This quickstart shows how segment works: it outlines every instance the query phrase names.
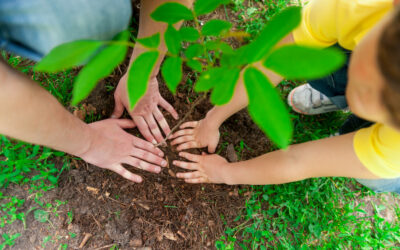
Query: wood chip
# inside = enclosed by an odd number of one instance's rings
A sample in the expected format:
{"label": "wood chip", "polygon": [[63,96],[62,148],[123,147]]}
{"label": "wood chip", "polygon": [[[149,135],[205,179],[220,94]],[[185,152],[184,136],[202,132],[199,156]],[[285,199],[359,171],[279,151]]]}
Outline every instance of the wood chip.
{"label": "wood chip", "polygon": [[168,230],[164,232],[163,235],[165,237],[168,239],[173,241],[177,241],[178,240],[175,234],[173,233],[169,230]]}
{"label": "wood chip", "polygon": [[145,204],[144,204],[140,202],[136,202],[136,204],[148,211],[150,210],[150,207]]}
{"label": "wood chip", "polygon": [[87,186],[86,185],[86,189],[93,194],[96,195],[99,193],[99,189],[93,187]]}
{"label": "wood chip", "polygon": [[186,240],[186,238],[184,234],[180,231],[177,231],[177,234],[182,237],[182,238]]}
{"label": "wood chip", "polygon": [[88,233],[85,233],[85,235],[80,245],[79,244],[79,249],[82,249],[90,238],[92,237],[92,234]]}

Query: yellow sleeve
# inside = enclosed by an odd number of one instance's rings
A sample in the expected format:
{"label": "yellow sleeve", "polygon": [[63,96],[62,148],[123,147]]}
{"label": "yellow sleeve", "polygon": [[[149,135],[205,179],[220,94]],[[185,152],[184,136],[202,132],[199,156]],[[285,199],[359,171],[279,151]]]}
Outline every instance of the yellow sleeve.
{"label": "yellow sleeve", "polygon": [[303,8],[301,25],[292,32],[296,43],[305,45],[323,47],[328,47],[336,43],[349,50],[353,50],[358,43],[378,21],[393,8],[393,0],[310,0]]}
{"label": "yellow sleeve", "polygon": [[381,178],[391,178],[400,177],[400,132],[397,131],[387,126],[380,124],[376,124],[368,128],[362,129],[356,132],[354,139],[354,149],[361,163],[372,173]]}

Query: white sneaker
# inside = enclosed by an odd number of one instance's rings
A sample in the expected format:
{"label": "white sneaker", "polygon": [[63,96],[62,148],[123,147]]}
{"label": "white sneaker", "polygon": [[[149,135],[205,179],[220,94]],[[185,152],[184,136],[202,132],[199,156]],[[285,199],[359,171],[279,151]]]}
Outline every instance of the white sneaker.
{"label": "white sneaker", "polygon": [[308,84],[304,84],[295,88],[289,93],[288,98],[288,104],[297,112],[303,114],[310,115],[314,115],[341,110],[341,109],[334,104],[332,102],[329,98],[320,92],[314,89]]}

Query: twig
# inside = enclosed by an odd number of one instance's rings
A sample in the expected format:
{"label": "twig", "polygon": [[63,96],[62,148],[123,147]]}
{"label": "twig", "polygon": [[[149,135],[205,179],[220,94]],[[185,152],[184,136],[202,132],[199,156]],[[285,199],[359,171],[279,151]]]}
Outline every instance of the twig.
{"label": "twig", "polygon": [[79,249],[82,249],[90,238],[92,237],[92,234],[88,233],[86,233],[80,245],[79,244]]}
{"label": "twig", "polygon": [[184,121],[185,123],[185,121],[193,111],[195,107],[205,99],[206,99],[207,95],[207,91],[202,97],[196,99],[196,100],[192,105],[189,110],[185,115],[171,130],[168,134],[163,141],[155,145],[156,147],[160,146],[164,146],[166,145],[166,141],[169,137],[170,136],[175,132]]}
{"label": "twig", "polygon": [[95,249],[93,250],[99,250],[111,247],[117,244],[108,244],[110,245],[106,245]]}

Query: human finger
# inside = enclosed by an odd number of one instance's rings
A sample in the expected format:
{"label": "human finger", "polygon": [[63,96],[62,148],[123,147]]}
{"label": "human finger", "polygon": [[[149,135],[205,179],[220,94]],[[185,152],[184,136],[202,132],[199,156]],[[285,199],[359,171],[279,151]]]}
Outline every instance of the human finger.
{"label": "human finger", "polygon": [[128,119],[115,119],[116,123],[123,129],[128,129],[133,128],[135,127],[135,123],[132,120]]}
{"label": "human finger", "polygon": [[197,126],[198,122],[199,121],[189,121],[191,122],[186,122],[181,125],[180,128],[181,129],[187,128],[189,127],[193,128]]}
{"label": "human finger", "polygon": [[165,167],[166,165],[167,167],[167,162],[162,158],[150,152],[143,150],[139,148],[133,148],[131,155],[135,157],[157,165]]}
{"label": "human finger", "polygon": [[132,173],[126,169],[121,165],[116,165],[114,166],[110,168],[108,168],[118,174],[124,178],[137,183],[141,183],[142,182],[142,178],[139,176]]}
{"label": "human finger", "polygon": [[193,162],[199,162],[201,160],[201,156],[196,154],[192,154],[187,152],[181,152],[180,151],[179,156],[184,158]]}
{"label": "human finger", "polygon": [[188,183],[195,184],[202,183],[206,183],[208,182],[206,178],[202,177],[198,178],[192,179],[185,179],[185,182]]}
{"label": "human finger", "polygon": [[175,175],[179,178],[188,179],[196,179],[202,177],[202,173],[199,171],[195,171],[193,172],[177,173],[177,175]]}
{"label": "human finger", "polygon": [[149,129],[148,125],[142,116],[133,116],[133,120],[136,124],[140,132],[146,140],[153,143],[154,144],[158,143],[157,142],[151,133]]}
{"label": "human finger", "polygon": [[133,144],[134,146],[150,152],[159,156],[159,157],[163,157],[164,155],[163,151],[162,151],[157,147],[153,144],[149,142],[136,137],[133,137]]}
{"label": "human finger", "polygon": [[192,148],[198,148],[198,146],[197,142],[193,141],[189,141],[191,142],[187,142],[182,144],[177,147],[177,150],[180,151]]}
{"label": "human finger", "polygon": [[123,160],[123,163],[130,165],[135,167],[149,172],[158,173],[162,170],[161,169],[160,167],[137,158],[133,157],[128,157]]}
{"label": "human finger", "polygon": [[153,114],[158,123],[166,136],[171,132],[170,128],[165,118],[161,112],[158,108],[156,108],[153,110]]}
{"label": "human finger", "polygon": [[163,141],[163,137],[159,128],[153,116],[153,114],[149,114],[144,117],[144,118],[149,127],[151,132],[155,138],[158,143],[159,143]]}
{"label": "human finger", "polygon": [[195,139],[193,135],[186,135],[188,136],[183,136],[179,137],[171,142],[171,145],[180,144],[190,141],[194,141]]}
{"label": "human finger", "polygon": [[197,163],[186,162],[184,161],[178,161],[177,160],[173,161],[173,163],[174,165],[184,169],[191,170],[197,170],[199,166],[198,165]]}
{"label": "human finger", "polygon": [[176,121],[179,117],[177,112],[173,107],[173,106],[166,101],[163,97],[160,97],[159,101],[159,105],[172,115]]}
{"label": "human finger", "polygon": [[173,139],[180,136],[186,135],[190,135],[194,133],[194,129],[184,129],[180,130],[176,132],[172,135],[168,138],[170,139]]}
{"label": "human finger", "polygon": [[124,106],[122,102],[118,96],[116,95],[114,95],[115,102],[115,106],[113,112],[111,116],[111,118],[118,118],[122,116],[124,110]]}

